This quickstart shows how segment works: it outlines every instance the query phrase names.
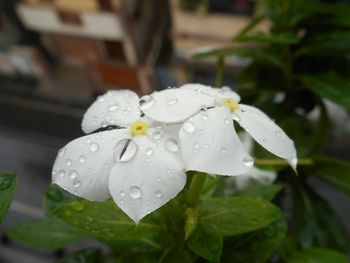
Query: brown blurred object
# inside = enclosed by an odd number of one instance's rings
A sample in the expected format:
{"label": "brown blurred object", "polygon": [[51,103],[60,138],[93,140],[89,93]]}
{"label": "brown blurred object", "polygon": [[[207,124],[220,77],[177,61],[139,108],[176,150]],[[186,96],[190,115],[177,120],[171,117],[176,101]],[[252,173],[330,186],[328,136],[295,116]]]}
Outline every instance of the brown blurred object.
{"label": "brown blurred object", "polygon": [[[206,59],[196,60],[192,58],[193,54],[201,49],[211,49],[234,46],[237,47],[243,44],[233,42],[233,37],[243,29],[251,19],[251,16],[258,12],[259,7],[255,6],[251,15],[244,15],[226,12],[225,13],[213,12],[210,10],[201,10],[203,9],[189,11],[181,8],[183,0],[170,0],[171,4],[171,13],[173,24],[171,36],[174,44],[176,63],[177,68],[174,73],[180,78],[182,82],[186,82],[190,79],[191,69],[196,68],[198,63],[202,65],[205,64],[211,68],[214,73],[217,62],[213,59]],[[236,68],[242,66],[247,61],[232,57],[225,60],[226,65]],[[269,29],[268,23],[262,23],[257,27],[257,31],[264,32]],[[231,0],[233,8],[237,0]],[[242,6],[241,2],[236,6]]]}
{"label": "brown blurred object", "polygon": [[42,41],[51,54],[64,63],[72,63],[87,67],[92,75],[91,79],[95,85],[98,92],[105,89],[104,85],[132,89],[141,94],[148,93],[155,89],[154,77],[141,78],[141,68],[148,67],[147,74],[153,75],[153,65],[159,52],[154,52],[154,44],[160,36],[153,23],[161,18],[154,13],[158,12],[154,1],[121,0],[24,0],[17,7],[17,11],[23,23],[30,29],[40,32]]}

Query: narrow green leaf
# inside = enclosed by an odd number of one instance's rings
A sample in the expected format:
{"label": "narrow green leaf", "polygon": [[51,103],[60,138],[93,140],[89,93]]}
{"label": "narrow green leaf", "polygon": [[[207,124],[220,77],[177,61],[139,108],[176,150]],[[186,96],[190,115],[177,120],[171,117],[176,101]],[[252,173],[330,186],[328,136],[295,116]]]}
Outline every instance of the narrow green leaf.
{"label": "narrow green leaf", "polygon": [[278,67],[283,67],[283,61],[280,60],[279,56],[278,56],[271,51],[267,49],[259,48],[240,48],[228,47],[230,48],[214,49],[202,51],[197,51],[194,55],[195,58],[219,57],[237,56],[242,57],[251,58],[263,64],[263,63],[272,65]]}
{"label": "narrow green leaf", "polygon": [[201,222],[204,227],[215,227],[225,236],[232,235],[236,235],[256,230],[265,227],[271,223],[283,218],[283,214],[278,208],[267,201],[260,199],[248,197],[218,197],[220,198],[215,198],[202,202],[199,207]]}
{"label": "narrow green leaf", "polygon": [[330,74],[316,75],[304,75],[299,77],[299,78],[307,88],[312,90],[314,92],[320,97],[329,99],[343,107],[350,109],[350,79],[345,79],[340,77],[335,74],[328,73]]}
{"label": "narrow green leaf", "polygon": [[320,248],[313,248],[311,249],[306,250],[293,254],[287,261],[287,263],[349,263],[350,261],[347,256],[344,255],[332,250]]}
{"label": "narrow green leaf", "polygon": [[350,52],[350,33],[347,31],[333,31],[329,33],[321,33],[309,39],[302,45],[300,49],[296,51],[294,55],[297,57],[300,56],[312,56],[325,57],[344,56],[345,54]]}
{"label": "narrow green leaf", "polygon": [[257,33],[258,34],[246,35],[239,35],[235,37],[235,40],[241,42],[256,42],[274,44],[298,44],[300,41],[299,37],[296,34],[290,33],[273,34],[269,34]]}
{"label": "narrow green leaf", "polygon": [[76,229],[57,220],[51,219],[43,219],[19,224],[7,230],[7,235],[11,238],[19,242],[34,248],[60,248],[80,240],[86,237],[82,232]]}
{"label": "narrow green leaf", "polygon": [[86,249],[78,251],[67,256],[55,262],[58,263],[102,263],[106,262],[103,255],[99,249],[96,249],[92,248],[90,249]]}
{"label": "narrow green leaf", "polygon": [[318,177],[327,182],[331,184],[341,191],[342,191],[348,195],[350,195],[350,162],[342,161],[326,157],[319,156],[314,158],[314,166],[311,168],[312,170],[311,174]]}
{"label": "narrow green leaf", "polygon": [[237,193],[238,196],[257,197],[259,197],[269,201],[273,200],[279,192],[283,189],[282,185],[275,184],[269,185],[268,185],[255,184],[251,185],[245,189]]}
{"label": "narrow green leaf", "polygon": [[267,18],[265,15],[259,15],[250,19],[250,20],[246,26],[237,34],[238,36],[247,34],[248,33],[253,29],[259,24]]}
{"label": "narrow green leaf", "polygon": [[304,184],[292,184],[293,206],[293,230],[294,234],[297,238],[300,247],[305,249],[317,246],[330,248],[342,252],[348,251],[349,245],[349,237],[346,228],[330,206],[328,202],[318,194],[311,188]]}
{"label": "narrow green leaf", "polygon": [[281,220],[271,224],[263,229],[250,233],[237,236],[233,238],[229,238],[226,240],[222,258],[222,262],[225,263],[235,262],[236,263],[246,263],[250,262],[259,263],[264,263],[268,261],[276,252],[279,248],[285,238],[287,231],[287,224],[285,220]]}
{"label": "narrow green leaf", "polygon": [[9,173],[0,173],[0,224],[1,224],[9,208],[13,198],[15,192],[16,182],[16,178],[15,174]]}
{"label": "narrow green leaf", "polygon": [[196,253],[197,255],[206,259],[210,261],[215,261],[215,262],[219,261],[221,255],[223,239],[222,234],[215,229],[210,227],[204,227],[201,225],[199,225],[196,230],[193,234],[188,241],[188,245],[192,251]]}

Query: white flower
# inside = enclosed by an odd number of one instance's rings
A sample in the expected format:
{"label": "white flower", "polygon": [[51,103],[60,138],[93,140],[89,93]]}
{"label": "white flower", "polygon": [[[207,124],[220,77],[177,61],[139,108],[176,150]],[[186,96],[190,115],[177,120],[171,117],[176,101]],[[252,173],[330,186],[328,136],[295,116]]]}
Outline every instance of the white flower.
{"label": "white flower", "polygon": [[[247,173],[232,177],[228,178],[228,187],[224,193],[231,194],[235,192],[241,191],[252,185],[257,183],[263,185],[270,185],[275,181],[277,177],[277,173],[274,171],[265,170],[257,168],[253,166]],[[253,141],[249,134],[245,132],[239,132],[239,136],[245,149],[250,153],[253,151]]]}
{"label": "white flower", "polygon": [[155,122],[141,116],[140,108],[145,107],[150,101],[146,99],[140,107],[138,96],[134,93],[128,90],[123,91],[111,91],[100,97],[93,103],[84,116],[82,127],[85,132],[92,132],[102,127],[113,126],[124,127],[117,129],[102,131],[81,137],[72,141],[59,151],[52,173],[52,181],[71,193],[89,200],[98,201],[106,200],[112,197],[118,206],[132,219],[137,222],[146,215],[163,205],[178,194],[183,188],[186,182],[186,178],[183,161],[180,154],[180,148],[176,138],[179,127],[175,125],[162,126]]}
{"label": "white flower", "polygon": [[[240,99],[239,95],[228,88],[216,89],[206,86],[198,84],[188,84],[176,90],[175,94],[178,104],[182,102],[183,93],[187,95],[190,90],[194,98],[202,103],[202,110],[200,111],[194,107],[189,110],[180,112],[179,119],[183,120],[189,118],[183,125],[179,133],[179,137],[186,169],[199,171],[221,175],[237,175],[246,173],[254,164],[254,160],[246,151],[243,147],[238,137],[233,125],[233,119],[244,129],[261,145],[276,156],[286,159],[295,170],[296,168],[297,159],[294,144],[279,126],[278,126],[264,113],[257,108],[239,103]],[[158,103],[154,103],[150,109],[146,109],[145,113],[153,119],[165,122],[171,122],[177,112],[173,111],[171,117],[167,114],[170,110],[168,105]],[[152,95],[154,101],[164,101],[167,93],[159,92]]]}

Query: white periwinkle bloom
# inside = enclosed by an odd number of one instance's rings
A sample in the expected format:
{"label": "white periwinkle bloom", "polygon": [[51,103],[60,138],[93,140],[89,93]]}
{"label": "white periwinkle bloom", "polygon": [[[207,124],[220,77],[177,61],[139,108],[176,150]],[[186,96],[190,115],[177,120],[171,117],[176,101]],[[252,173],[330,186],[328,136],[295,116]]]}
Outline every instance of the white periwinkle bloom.
{"label": "white periwinkle bloom", "polygon": [[[140,100],[136,94],[127,90],[110,91],[96,100],[87,111],[82,122],[82,128],[84,132],[89,133],[110,126],[119,128],[93,133],[73,140],[60,150],[54,165],[52,173],[52,181],[71,193],[92,201],[102,201],[112,197],[118,206],[131,218],[136,222],[140,220],[146,215],[160,207],[173,198],[182,190],[186,182],[186,176],[177,137],[178,125],[162,125],[142,116],[141,109],[151,107],[154,102],[152,97],[146,96]],[[196,98],[188,104],[188,93],[177,96],[186,101],[178,104],[186,110],[195,108],[199,109],[201,105],[196,105]],[[171,106],[174,102],[171,98],[177,103],[177,98],[171,97],[171,92],[167,101]]]}
{"label": "white periwinkle bloom", "polygon": [[[159,92],[152,95],[154,102],[150,109],[146,109],[145,113],[154,120],[172,123],[174,118],[181,120],[186,120],[180,129],[179,136],[185,166],[187,170],[193,170],[205,172],[213,174],[233,176],[246,173],[254,164],[254,159],[247,153],[238,137],[233,125],[233,119],[244,129],[262,146],[275,155],[288,161],[292,168],[296,169],[297,160],[296,156],[296,152],[293,141],[285,134],[283,130],[272,121],[265,113],[254,107],[243,104],[239,104],[240,96],[229,88],[225,87],[218,89],[198,84],[188,84],[177,89],[177,100],[180,104],[182,94],[192,90],[192,97],[196,98],[202,102],[202,109],[199,111],[193,107],[193,110],[182,111],[179,108],[179,113],[172,110],[173,105],[167,105],[162,103],[168,95],[169,91]],[[170,111],[172,115],[168,114]]]}

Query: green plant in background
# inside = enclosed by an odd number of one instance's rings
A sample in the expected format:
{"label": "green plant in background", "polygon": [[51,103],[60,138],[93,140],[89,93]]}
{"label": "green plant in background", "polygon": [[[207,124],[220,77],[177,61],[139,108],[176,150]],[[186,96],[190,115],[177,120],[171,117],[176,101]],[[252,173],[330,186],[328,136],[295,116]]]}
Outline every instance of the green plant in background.
{"label": "green plant in background", "polygon": [[[230,48],[199,53],[197,57],[218,56],[218,66],[217,86],[221,86],[224,58],[233,55],[251,58],[251,63],[242,70],[238,78],[244,100],[265,110],[295,140],[299,157],[298,176],[288,167],[286,162],[266,154],[261,148],[255,146],[256,165],[270,168],[278,174],[279,183],[271,185],[256,184],[237,192],[227,194],[228,182],[221,177],[210,177],[200,172],[187,172],[188,178],[184,189],[177,197],[143,219],[137,225],[111,200],[101,202],[89,201],[75,196],[55,185],[51,186],[46,193],[44,203],[45,219],[21,224],[6,231],[11,238],[33,247],[50,248],[60,248],[85,238],[93,238],[107,245],[111,251],[107,256],[97,249],[82,250],[63,258],[58,262],[157,262],[161,263],[176,262],[231,262],[244,263],[285,262],[289,263],[308,262],[349,262],[345,255],[349,249],[348,234],[328,203],[313,188],[308,179],[313,176],[326,181],[345,193],[350,195],[350,164],[321,155],[329,133],[331,125],[323,99],[327,98],[349,109],[350,95],[348,73],[350,45],[349,22],[347,16],[350,12],[350,5],[345,2],[331,2],[316,0],[260,0],[265,6],[265,13],[255,18],[234,40],[249,43],[249,48]],[[252,33],[255,26],[265,20],[270,20],[272,24],[271,33]],[[287,217],[283,209],[286,199],[291,201],[291,215]],[[308,114],[317,108],[319,112],[318,118],[311,121]]]}
{"label": "green plant in background", "polygon": [[15,192],[16,182],[16,177],[14,174],[8,173],[0,173],[0,224],[2,223],[9,208]]}
{"label": "green plant in background", "polygon": [[[346,1],[332,1],[312,0],[308,1],[294,0],[279,1],[275,0],[262,0],[256,2],[264,6],[264,13],[252,19],[249,25],[233,39],[237,42],[246,43],[248,47],[213,50],[195,54],[197,58],[218,57],[218,65],[222,65],[224,57],[235,56],[250,58],[252,62],[242,70],[237,77],[244,100],[261,107],[281,125],[296,143],[299,158],[307,158],[312,162],[299,168],[299,177],[294,177],[286,170],[279,170],[280,182],[288,188],[293,202],[290,227],[288,237],[287,248],[284,248],[284,256],[289,257],[295,250],[322,247],[333,249],[346,254],[349,250],[349,238],[345,227],[339,220],[328,203],[313,188],[309,181],[309,177],[317,177],[332,185],[339,190],[349,195],[350,185],[350,163],[333,159],[322,155],[332,124],[323,100],[328,99],[348,110],[350,105],[350,59],[350,32],[348,15],[350,11],[350,4]],[[324,256],[323,262],[339,262],[327,258],[327,251],[314,253],[303,253],[298,260],[290,262],[309,262],[305,257],[315,257],[319,254]],[[272,24],[270,33],[254,32],[255,26],[267,20]],[[309,113],[319,111],[317,119],[311,119]],[[262,152],[258,148],[256,154],[263,158]]]}

